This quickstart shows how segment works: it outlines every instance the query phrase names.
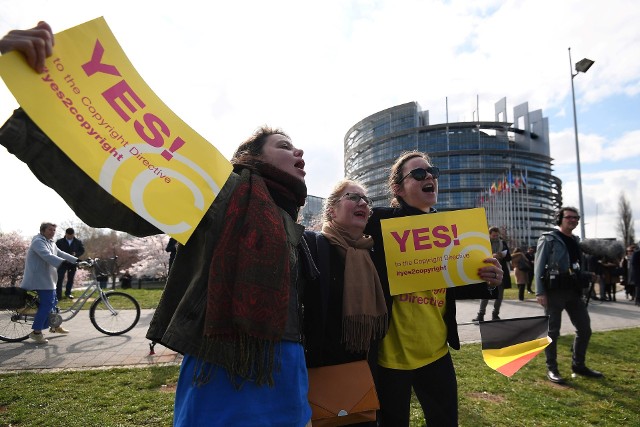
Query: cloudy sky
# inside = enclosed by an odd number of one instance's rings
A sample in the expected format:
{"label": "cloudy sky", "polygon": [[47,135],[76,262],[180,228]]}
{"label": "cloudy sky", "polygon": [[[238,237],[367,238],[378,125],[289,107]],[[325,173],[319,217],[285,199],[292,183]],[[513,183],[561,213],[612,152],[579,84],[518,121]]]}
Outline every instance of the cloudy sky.
{"label": "cloudy sky", "polygon": [[[431,124],[445,122],[447,98],[450,122],[473,120],[478,96],[480,120],[494,120],[494,103],[506,96],[510,121],[513,107],[527,101],[530,110],[542,109],[549,121],[554,173],[562,179],[564,204],[579,206],[568,47],[574,63],[587,56],[596,63],[589,71],[574,78],[576,97],[587,237],[617,237],[618,202],[622,193],[631,203],[638,237],[640,233],[640,117],[640,7],[635,0],[451,0],[376,0],[311,2],[302,0],[208,1],[80,1],[0,0],[0,36],[15,28],[31,28],[41,19],[51,23],[55,33],[103,15],[134,66],[152,89],[179,116],[229,158],[237,145],[262,123],[284,128],[305,154],[309,194],[325,196],[334,182],[343,176],[343,138],[348,129],[364,117],[386,108],[414,100],[430,113]],[[63,223],[76,218],[58,195],[37,181],[25,165],[0,148],[0,230],[35,234],[42,220]],[[0,83],[0,116],[8,117],[17,104],[5,86]]]}

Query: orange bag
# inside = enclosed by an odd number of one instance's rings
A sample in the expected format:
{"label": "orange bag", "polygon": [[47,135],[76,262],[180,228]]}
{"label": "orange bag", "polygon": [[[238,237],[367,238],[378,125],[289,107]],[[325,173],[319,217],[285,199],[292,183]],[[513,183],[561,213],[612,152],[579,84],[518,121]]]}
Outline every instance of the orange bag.
{"label": "orange bag", "polygon": [[366,360],[308,369],[309,385],[308,399],[312,410],[312,423],[314,427],[325,427],[342,426],[356,423],[376,420],[376,412],[379,408],[378,398],[370,369]]}

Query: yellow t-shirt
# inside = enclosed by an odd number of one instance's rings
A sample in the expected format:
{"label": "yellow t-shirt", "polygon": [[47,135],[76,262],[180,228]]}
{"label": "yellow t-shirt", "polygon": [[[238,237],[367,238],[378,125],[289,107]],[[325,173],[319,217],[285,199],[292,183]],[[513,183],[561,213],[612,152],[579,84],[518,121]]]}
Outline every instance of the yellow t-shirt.
{"label": "yellow t-shirt", "polygon": [[388,331],[381,343],[378,358],[378,362],[381,366],[393,369],[410,370],[419,368],[429,364],[444,356],[448,352],[447,339],[447,331],[444,319],[444,315],[446,307],[446,289],[436,289],[394,296],[392,315]]}

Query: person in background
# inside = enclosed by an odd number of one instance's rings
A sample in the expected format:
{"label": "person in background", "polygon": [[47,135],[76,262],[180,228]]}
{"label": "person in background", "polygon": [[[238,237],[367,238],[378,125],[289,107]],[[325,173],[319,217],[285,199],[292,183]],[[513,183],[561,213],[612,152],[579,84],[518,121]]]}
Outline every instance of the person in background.
{"label": "person in background", "polygon": [[533,264],[534,265],[536,246],[529,246],[525,254],[526,259],[528,260],[530,265],[530,270],[526,272],[528,273],[527,286],[527,293],[532,294],[534,293],[532,287],[534,276]]}
{"label": "person in background", "polygon": [[571,233],[577,227],[580,217],[577,209],[573,207],[561,207],[556,214],[556,230],[542,234],[538,241],[534,266],[537,302],[545,309],[545,314],[549,316],[549,329],[548,334],[552,341],[545,349],[547,372],[547,377],[552,383],[565,384],[565,379],[560,375],[557,359],[557,340],[560,334],[562,313],[565,309],[572,323],[577,330],[572,349],[572,370],[575,374],[593,378],[602,378],[603,374],[587,367],[585,363],[586,354],[591,334],[590,317],[582,297],[582,284],[581,275],[588,274],[583,272],[584,263],[578,237]]}
{"label": "person in background", "polygon": [[640,240],[636,246],[636,247],[631,255],[629,262],[629,280],[631,285],[635,286],[635,305],[640,307]]}
{"label": "person in background", "polygon": [[130,270],[126,270],[122,275],[120,279],[122,289],[127,289],[131,288],[132,282],[132,276],[129,271]]}
{"label": "person in background", "polygon": [[528,272],[532,271],[532,265],[527,258],[520,248],[516,248],[512,255],[512,259],[511,261],[514,268],[514,273],[518,290],[518,298],[520,301],[524,301],[524,297],[525,287],[529,278]]}
{"label": "person in background", "polygon": [[[375,207],[364,231],[373,237],[374,245],[371,256],[381,281],[389,315],[389,328],[386,335],[379,343],[375,342],[370,351],[370,361],[378,365],[374,377],[380,401],[380,425],[384,427],[401,427],[409,425],[412,387],[423,410],[427,426],[458,426],[458,415],[457,380],[449,348],[460,349],[456,317],[456,299],[471,298],[490,298],[490,289],[487,285],[494,287],[502,282],[503,271],[495,258],[488,258],[483,261],[488,265],[479,268],[478,273],[481,280],[487,283],[415,292],[410,294],[391,296],[380,222],[385,219],[427,214],[436,212],[434,206],[437,202],[439,169],[432,165],[428,155],[417,150],[402,154],[392,166],[389,178],[389,189],[393,197],[392,207]],[[432,303],[416,303],[416,301],[432,301]]]}
{"label": "person in background", "polygon": [[603,301],[616,301],[615,291],[615,287],[619,276],[616,273],[618,269],[618,262],[606,256],[602,256],[598,261],[600,268],[600,299]]}
{"label": "person in background", "polygon": [[[174,408],[174,426],[282,426],[301,427],[310,425],[311,410],[307,399],[308,383],[302,339],[302,316],[301,291],[316,271],[303,235],[304,227],[296,222],[298,212],[307,197],[303,153],[282,130],[262,127],[238,147],[232,159],[233,170],[185,245],[181,245],[146,337],[184,355],[178,379]],[[162,234],[160,230],[104,190],[65,155],[22,110],[18,108],[0,130],[0,145],[26,163],[39,179],[59,193],[83,222],[94,227],[105,227],[139,236]],[[41,22],[31,30],[14,30],[0,40],[0,52],[14,51],[23,52],[29,65],[40,73],[44,68],[44,59],[52,54],[53,34],[47,22]],[[54,298],[55,282],[52,278],[50,293]],[[66,253],[62,259],[76,259]]]}
{"label": "person in background", "polygon": [[[84,254],[85,250],[82,241],[75,237],[75,233],[73,228],[67,228],[64,237],[57,240],[56,244],[59,249],[74,256],[74,257],[79,258]],[[58,270],[58,280],[56,286],[56,292],[58,300],[62,300],[62,290],[65,274],[67,278],[65,296],[70,299],[74,298],[71,292],[73,287],[75,274],[77,270],[77,266],[68,266],[63,263]]]}
{"label": "person in background", "polygon": [[[366,359],[371,342],[383,338],[387,328],[387,310],[380,280],[369,254],[374,244],[373,239],[363,233],[371,212],[371,201],[367,196],[363,185],[356,181],[345,179],[336,184],[325,202],[322,217],[323,224],[321,233],[305,231],[305,237],[320,273],[318,280],[307,283],[304,293],[305,320],[305,343],[307,366],[311,368],[341,364]],[[352,425],[363,426],[376,424],[360,423]]]}
{"label": "person in background", "polygon": [[170,271],[176,255],[177,249],[177,242],[172,236],[169,240],[165,249],[165,251],[169,253],[169,259],[168,270]]}
{"label": "person in background", "polygon": [[623,258],[621,262],[621,285],[624,286],[625,296],[626,299],[635,300],[635,285],[631,283],[631,279],[630,275],[631,271],[630,266],[630,261],[634,251],[637,245],[633,244],[626,247],[626,254]]}
{"label": "person in background", "polygon": [[[76,266],[77,258],[59,249],[53,241],[57,227],[54,223],[44,222],[40,226],[40,233],[34,236],[27,252],[23,277],[20,287],[26,290],[36,290],[39,300],[38,308],[29,337],[37,344],[48,344],[47,340],[41,331],[49,326],[49,315],[57,304],[56,293],[56,284],[57,270],[61,265]],[[68,330],[60,326],[50,328],[50,332],[66,334]]]}
{"label": "person in background", "polygon": [[[497,290],[497,295],[494,302],[491,320],[500,320],[499,314],[503,298],[504,290],[511,288],[511,283],[510,268],[509,264],[511,260],[511,254],[506,242],[500,237],[500,229],[494,226],[489,228],[489,234],[493,256],[498,260],[503,271],[502,281]],[[473,319],[474,322],[484,321],[484,318],[489,299],[481,299],[480,306],[476,318]]]}

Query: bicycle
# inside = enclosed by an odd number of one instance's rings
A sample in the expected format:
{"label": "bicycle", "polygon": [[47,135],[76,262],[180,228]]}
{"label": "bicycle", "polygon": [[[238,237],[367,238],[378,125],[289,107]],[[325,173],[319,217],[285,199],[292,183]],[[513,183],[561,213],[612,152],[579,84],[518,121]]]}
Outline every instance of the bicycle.
{"label": "bicycle", "polygon": [[[98,281],[98,277],[104,276],[107,272],[98,258],[89,259],[78,262],[78,268],[91,270],[91,282],[81,296],[77,297],[72,305],[67,309],[62,310],[57,307],[49,316],[50,326],[54,328],[75,317],[87,302],[97,294],[89,310],[89,316],[92,324],[99,332],[112,336],[121,335],[133,329],[139,321],[141,311],[140,306],[136,299],[127,293],[116,291],[104,291]],[[0,340],[8,342],[18,342],[26,340],[29,336],[39,304],[37,292],[28,290],[24,296],[24,304],[17,308],[0,309]],[[107,259],[107,261],[114,261],[116,257]]]}

